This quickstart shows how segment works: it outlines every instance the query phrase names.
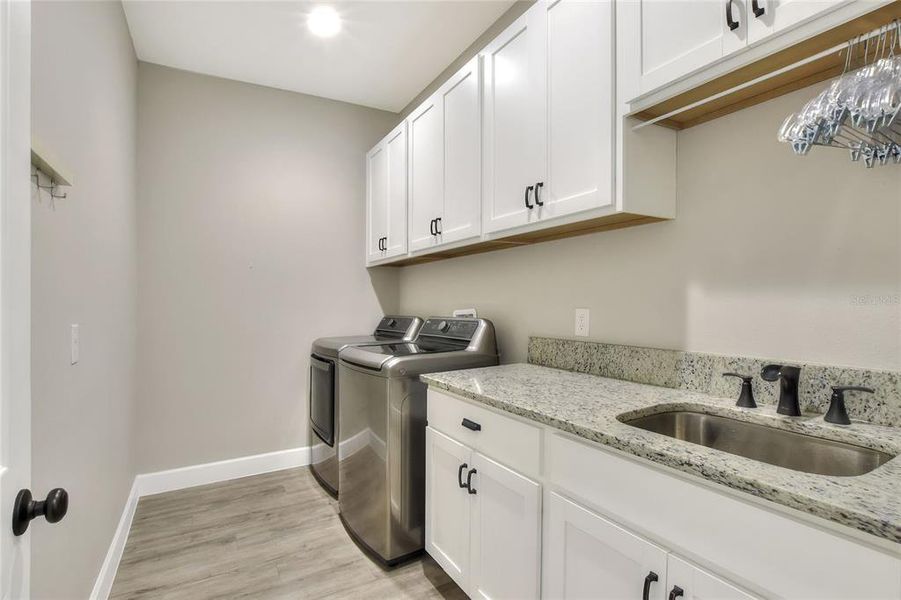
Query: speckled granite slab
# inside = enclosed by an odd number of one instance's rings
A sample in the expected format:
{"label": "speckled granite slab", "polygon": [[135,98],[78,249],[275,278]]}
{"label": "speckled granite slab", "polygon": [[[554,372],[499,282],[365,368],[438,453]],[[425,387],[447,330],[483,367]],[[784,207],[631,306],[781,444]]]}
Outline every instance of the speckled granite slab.
{"label": "speckled granite slab", "polygon": [[855,420],[901,428],[901,372],[882,371],[820,365],[770,359],[746,358],[553,338],[531,337],[527,354],[529,363],[628,381],[703,393],[718,397],[737,398],[741,382],[735,378],[721,376],[725,372],[737,372],[755,376],[752,386],[757,404],[775,405],[778,400],[778,382],[767,382],[758,377],[762,367],[768,364],[790,364],[802,367],[799,391],[802,411],[824,415],[828,408],[832,385],[860,385],[875,388],[876,394],[847,394],[846,403],[850,417]]}
{"label": "speckled granite slab", "polygon": [[691,391],[641,384],[527,364],[514,364],[492,367],[431,374],[420,376],[427,384],[532,420],[779,504],[830,520],[897,543],[901,543],[901,457],[896,457],[867,474],[855,477],[834,477],[798,472],[671,438],[624,424],[617,418],[626,415],[632,417],[677,409],[688,409],[721,415],[801,433],[848,442],[895,455],[901,454],[901,429],[867,424],[855,424],[846,427],[827,424],[818,416],[787,418],[776,414],[773,405],[753,409],[737,409],[732,399],[717,398]]}

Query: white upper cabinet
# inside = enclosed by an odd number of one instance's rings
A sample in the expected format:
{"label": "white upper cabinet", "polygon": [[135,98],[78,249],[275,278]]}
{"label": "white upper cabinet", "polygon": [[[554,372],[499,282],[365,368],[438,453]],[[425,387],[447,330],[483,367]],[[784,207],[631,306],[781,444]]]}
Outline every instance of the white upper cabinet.
{"label": "white upper cabinet", "polygon": [[754,43],[774,33],[779,32],[838,7],[848,0],[747,0],[749,4],[748,29],[748,37],[749,43]]}
{"label": "white upper cabinet", "polygon": [[441,243],[446,244],[481,235],[481,123],[480,100],[479,60],[477,56],[438,90],[443,103],[444,143],[444,213],[437,228]]}
{"label": "white upper cabinet", "polygon": [[366,208],[367,264],[402,255],[407,252],[407,136],[406,121],[394,129],[367,154],[367,189]]}
{"label": "white upper cabinet", "polygon": [[534,207],[533,196],[535,184],[545,179],[546,157],[546,14],[543,7],[536,5],[523,14],[483,50],[484,128],[484,221],[486,231],[495,231],[526,224],[539,216],[528,207]]}
{"label": "white upper cabinet", "polygon": [[367,187],[366,209],[367,219],[366,231],[367,241],[367,263],[381,259],[383,255],[383,238],[387,223],[388,208],[387,203],[387,155],[384,144],[380,142],[367,155]]}
{"label": "white upper cabinet", "polygon": [[614,48],[613,2],[540,1],[511,25],[483,51],[484,69],[485,176],[484,187],[486,232],[496,232],[613,203]]}
{"label": "white upper cabinet", "polygon": [[537,193],[535,200],[541,218],[549,218],[613,204],[614,187],[613,175],[614,103],[614,35],[613,2],[560,1],[545,3],[547,42],[547,88],[546,92],[547,136],[547,181]]}
{"label": "white upper cabinet", "polygon": [[409,146],[410,226],[410,250],[415,251],[436,245],[438,240],[435,234],[435,221],[443,212],[444,177],[443,150],[443,120],[440,96],[434,95],[408,117]]}
{"label": "white upper cabinet", "polygon": [[409,187],[410,199],[410,248],[413,252],[436,247],[477,236],[481,233],[480,128],[478,58],[471,61],[407,118],[410,141]]}
{"label": "white upper cabinet", "polygon": [[747,36],[747,17],[745,0],[696,0],[675,2],[671,0],[630,0],[639,5],[636,10],[632,6],[637,18],[635,35],[640,57],[639,93],[646,93],[716,61],[729,54],[745,47]]}

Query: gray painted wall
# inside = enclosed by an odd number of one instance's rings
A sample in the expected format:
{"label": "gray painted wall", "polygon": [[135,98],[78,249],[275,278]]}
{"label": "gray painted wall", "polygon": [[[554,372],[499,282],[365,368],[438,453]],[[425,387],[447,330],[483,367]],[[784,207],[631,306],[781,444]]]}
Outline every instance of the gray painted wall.
{"label": "gray painted wall", "polygon": [[[136,60],[121,4],[111,2],[33,2],[32,129],[34,137],[74,174],[75,186],[68,190],[68,198],[51,205],[46,195],[32,204],[32,396],[33,492],[42,497],[52,487],[63,486],[70,492],[70,510],[65,520],[53,526],[37,521],[28,533],[32,536],[32,589],[34,598],[87,598],[116,527],[134,475],[131,436],[134,402],[136,307],[135,151],[136,137]],[[81,324],[81,362],[70,367],[69,325]]]}
{"label": "gray painted wall", "polygon": [[677,218],[673,221],[403,268],[400,274],[400,310],[415,313],[449,313],[452,309],[473,306],[496,323],[505,362],[525,361],[528,335],[573,337],[575,307],[591,308],[590,338],[609,342],[745,356],[773,356],[802,361],[883,369],[901,370],[901,171],[895,167],[869,170],[849,161],[846,152],[819,148],[806,157],[797,157],[775,139],[782,120],[821,89],[819,85],[678,133]]}
{"label": "gray painted wall", "polygon": [[393,113],[141,63],[139,69],[138,163],[139,167],[139,407],[137,423],[138,472],[146,472],[308,445],[308,357],[311,340],[324,335],[354,334],[371,330],[383,312],[396,306],[396,272],[389,270],[367,271],[364,266],[364,155],[397,120]]}

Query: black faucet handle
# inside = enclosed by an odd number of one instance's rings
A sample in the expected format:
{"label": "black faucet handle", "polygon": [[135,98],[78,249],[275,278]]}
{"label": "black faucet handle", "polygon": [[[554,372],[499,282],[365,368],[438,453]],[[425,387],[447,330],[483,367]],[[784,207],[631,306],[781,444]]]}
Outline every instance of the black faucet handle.
{"label": "black faucet handle", "polygon": [[726,372],[722,374],[725,377],[734,377],[742,379],[740,396],[736,404],[737,407],[752,408],[758,408],[754,398],[751,382],[754,376],[731,372]]}
{"label": "black faucet handle", "polygon": [[801,368],[796,366],[786,365],[771,364],[763,367],[760,375],[762,379],[772,382],[781,378],[786,379],[797,380],[800,375]]}
{"label": "black faucet handle", "polygon": [[876,393],[873,388],[858,386],[832,386],[832,396],[830,402],[830,406],[824,418],[826,422],[843,425],[850,425],[851,421],[847,413],[845,402],[844,393],[848,391],[856,391],[870,393]]}

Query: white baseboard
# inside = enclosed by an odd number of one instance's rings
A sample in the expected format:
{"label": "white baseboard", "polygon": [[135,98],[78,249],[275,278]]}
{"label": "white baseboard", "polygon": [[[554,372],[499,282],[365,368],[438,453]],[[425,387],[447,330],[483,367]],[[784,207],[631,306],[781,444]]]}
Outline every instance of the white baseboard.
{"label": "white baseboard", "polygon": [[168,470],[137,475],[125,504],[121,517],[91,594],[91,600],[106,600],[111,590],[120,560],[122,556],[135,512],[140,497],[286,469],[310,465],[310,447],[302,447]]}
{"label": "white baseboard", "polygon": [[304,447],[250,456],[156,472],[137,475],[135,481],[139,496],[144,496],[177,490],[290,468],[310,465],[310,447]]}
{"label": "white baseboard", "polygon": [[90,600],[106,600],[109,596],[124,549],[138,502],[137,482],[135,481],[132,486],[117,527],[90,596]]}

